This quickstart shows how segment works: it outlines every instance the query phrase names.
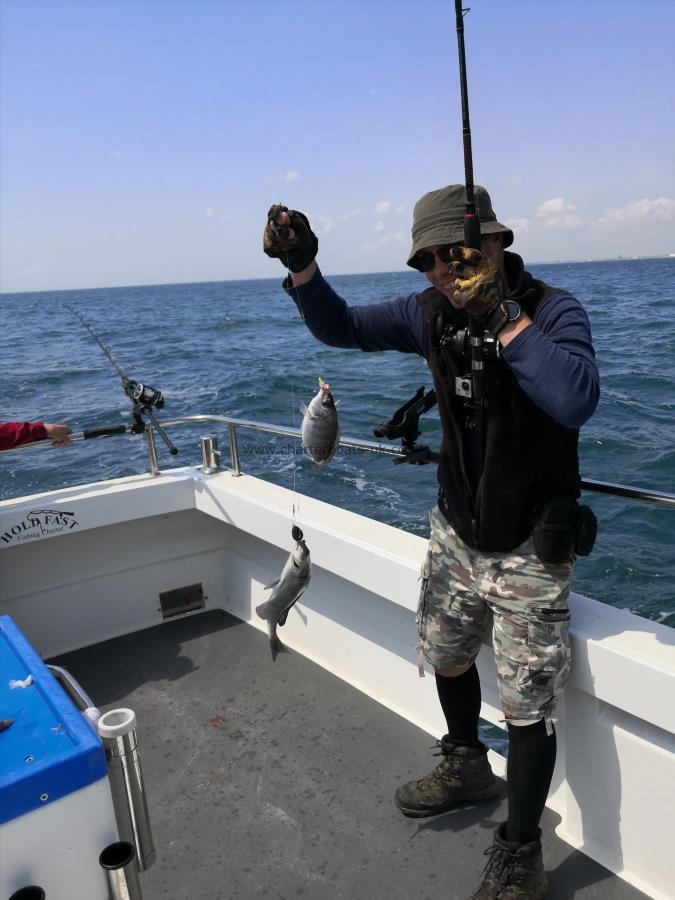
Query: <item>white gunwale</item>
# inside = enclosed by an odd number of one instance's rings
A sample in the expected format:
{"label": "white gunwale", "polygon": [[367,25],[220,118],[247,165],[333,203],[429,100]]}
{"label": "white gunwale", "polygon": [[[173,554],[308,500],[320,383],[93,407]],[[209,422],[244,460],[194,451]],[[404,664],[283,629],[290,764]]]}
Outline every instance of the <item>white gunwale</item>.
{"label": "white gunwale", "polygon": [[[235,477],[228,471],[206,476],[195,467],[164,471],[158,478],[144,475],[79,486],[0,502],[0,536],[8,532],[32,510],[41,507],[72,512],[78,525],[68,532],[0,544],[0,607],[11,615],[43,656],[49,657],[161,622],[157,592],[201,580],[209,609],[222,608],[261,630],[265,626],[252,612],[289,548],[291,491],[250,476]],[[557,834],[653,898],[668,898],[675,879],[671,810],[675,807],[675,630],[578,594],[571,595],[573,668],[558,722],[559,755],[548,805],[562,816]],[[416,667],[414,615],[417,601],[419,569],[427,547],[424,539],[312,498],[300,497],[298,520],[311,547],[314,572],[311,586],[283,631],[285,643],[435,736],[443,731],[433,678],[419,679]],[[478,662],[484,699],[483,718],[502,726],[491,648],[483,647]],[[505,758],[490,752],[495,770],[505,772]]]}

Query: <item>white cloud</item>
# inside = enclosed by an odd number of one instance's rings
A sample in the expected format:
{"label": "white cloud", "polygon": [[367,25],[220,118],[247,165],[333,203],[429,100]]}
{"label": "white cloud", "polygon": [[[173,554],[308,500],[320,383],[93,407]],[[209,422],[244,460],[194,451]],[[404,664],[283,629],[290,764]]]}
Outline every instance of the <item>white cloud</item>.
{"label": "white cloud", "polygon": [[581,217],[573,214],[560,214],[552,216],[546,218],[543,223],[544,228],[549,229],[574,230],[580,227],[582,223]]}
{"label": "white cloud", "polygon": [[380,220],[379,219],[374,228],[375,232],[379,232],[383,231],[385,227],[384,223]]}
{"label": "white cloud", "polygon": [[314,231],[320,234],[325,234],[336,229],[336,225],[331,217],[313,212],[308,212],[307,216]]}
{"label": "white cloud", "polygon": [[300,174],[296,171],[290,170],[285,173],[277,175],[265,175],[263,178],[263,183],[269,184],[276,183],[285,183],[300,179]]}
{"label": "white cloud", "polygon": [[546,201],[538,207],[535,214],[537,218],[543,219],[542,226],[547,229],[572,230],[579,228],[582,224],[582,219],[571,211],[577,210],[575,205],[567,202],[561,197],[556,197]]}
{"label": "white cloud", "polygon": [[347,213],[346,213],[341,216],[341,221],[348,221],[351,219],[365,214],[366,210],[362,208],[360,208]]}
{"label": "white cloud", "polygon": [[530,220],[526,218],[514,218],[510,219],[506,219],[503,223],[514,232],[525,233],[529,232],[529,228]]}
{"label": "white cloud", "polygon": [[206,209],[206,216],[209,217],[213,217],[215,214],[215,208],[210,207]]}
{"label": "white cloud", "polygon": [[400,204],[400,205],[396,207],[396,212],[398,213],[402,213],[405,209],[405,204]]}
{"label": "white cloud", "polygon": [[379,240],[380,244],[397,243],[404,241],[404,236],[402,232],[397,232],[391,234],[382,236]]}
{"label": "white cloud", "polygon": [[660,221],[672,221],[675,217],[675,199],[660,197],[653,200],[645,199],[637,201],[620,208],[607,209],[597,222],[601,224],[614,224],[644,218],[648,216]]}
{"label": "white cloud", "polygon": [[391,200],[385,200],[377,203],[375,209],[376,214],[379,215],[383,214],[391,210],[393,205]]}
{"label": "white cloud", "polygon": [[576,209],[574,205],[565,202],[564,198],[559,197],[546,201],[537,208],[536,215],[539,217],[545,217]]}

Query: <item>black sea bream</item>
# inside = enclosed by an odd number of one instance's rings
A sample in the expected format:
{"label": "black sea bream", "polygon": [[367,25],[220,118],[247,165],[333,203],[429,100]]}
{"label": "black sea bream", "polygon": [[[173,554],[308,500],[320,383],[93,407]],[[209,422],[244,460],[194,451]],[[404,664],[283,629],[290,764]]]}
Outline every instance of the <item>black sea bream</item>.
{"label": "black sea bream", "polygon": [[339,444],[340,431],[336,409],[336,404],[330,391],[330,386],[320,380],[321,387],[317,394],[312,399],[308,408],[301,404],[300,409],[304,416],[301,428],[303,447],[315,466],[322,466],[328,463],[334,455]]}

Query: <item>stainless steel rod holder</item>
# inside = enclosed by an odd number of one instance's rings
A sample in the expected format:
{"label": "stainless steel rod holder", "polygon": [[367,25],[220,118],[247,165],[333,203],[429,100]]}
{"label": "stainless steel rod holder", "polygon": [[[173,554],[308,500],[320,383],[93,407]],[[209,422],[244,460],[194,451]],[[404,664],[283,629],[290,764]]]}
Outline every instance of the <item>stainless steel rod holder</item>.
{"label": "stainless steel rod holder", "polygon": [[220,458],[221,454],[218,448],[218,442],[216,437],[208,436],[201,436],[202,463],[201,469],[204,474],[212,474],[220,471]]}
{"label": "stainless steel rod holder", "polygon": [[152,428],[147,428],[145,432],[148,448],[151,476],[159,476],[159,471],[154,436]]}
{"label": "stainless steel rod holder", "polygon": [[143,780],[136,730],[136,718],[133,710],[121,708],[105,713],[98,721],[98,732],[103,742],[107,758],[109,779],[120,840],[129,842],[134,846],[139,872],[148,869],[155,861],[156,856]]}
{"label": "stainless steel rod holder", "polygon": [[228,427],[231,454],[232,472],[233,476],[240,476],[241,474],[239,460],[237,440],[236,427],[233,423],[229,422]]}
{"label": "stainless steel rod holder", "polygon": [[136,858],[136,852],[133,845],[126,841],[120,841],[109,845],[102,851],[99,857],[99,864],[104,870],[108,886],[110,900],[142,900],[142,894],[138,877]]}

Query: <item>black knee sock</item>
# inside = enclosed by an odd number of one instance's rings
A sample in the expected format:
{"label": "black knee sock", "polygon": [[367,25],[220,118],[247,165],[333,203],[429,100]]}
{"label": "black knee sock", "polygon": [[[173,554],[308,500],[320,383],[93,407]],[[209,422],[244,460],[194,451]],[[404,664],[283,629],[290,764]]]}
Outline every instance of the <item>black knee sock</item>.
{"label": "black knee sock", "polygon": [[544,719],[533,724],[526,726],[508,725],[509,745],[507,765],[507,787],[508,801],[507,840],[523,844],[537,839],[538,827],[550,786],[556,758],[556,734],[547,735]]}
{"label": "black knee sock", "polygon": [[436,672],[436,681],[439,699],[447,722],[448,733],[452,741],[465,745],[478,745],[478,723],[481,705],[481,695],[479,677],[475,663],[464,674],[454,677],[441,676]]}

